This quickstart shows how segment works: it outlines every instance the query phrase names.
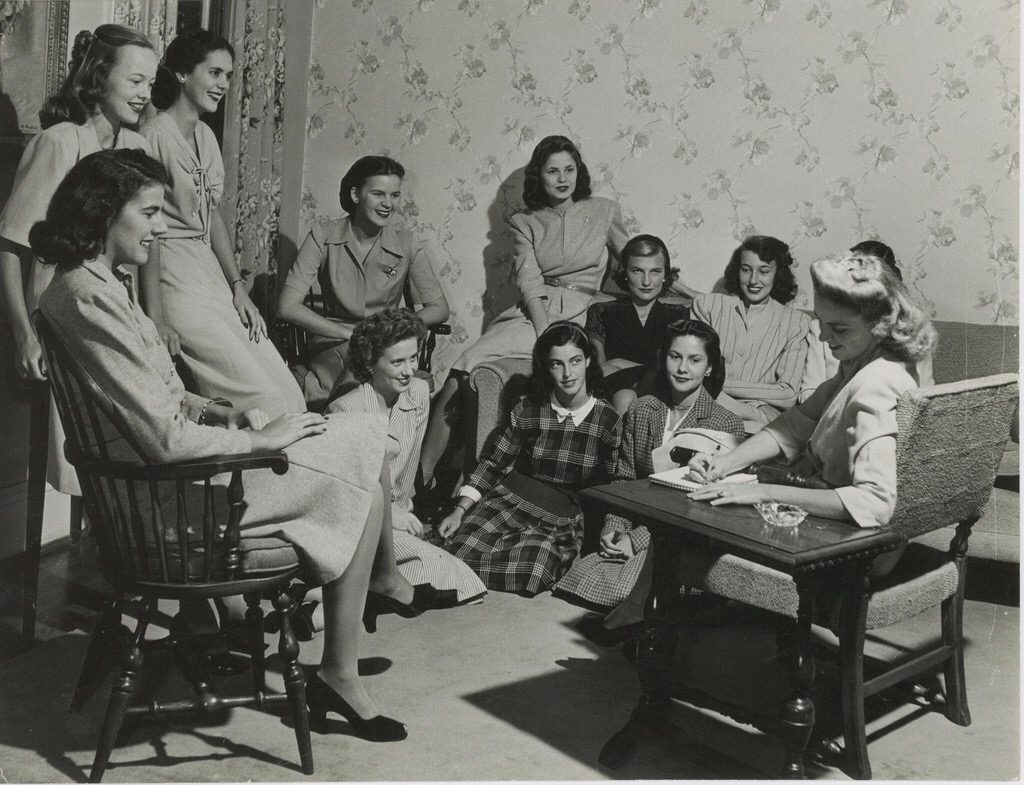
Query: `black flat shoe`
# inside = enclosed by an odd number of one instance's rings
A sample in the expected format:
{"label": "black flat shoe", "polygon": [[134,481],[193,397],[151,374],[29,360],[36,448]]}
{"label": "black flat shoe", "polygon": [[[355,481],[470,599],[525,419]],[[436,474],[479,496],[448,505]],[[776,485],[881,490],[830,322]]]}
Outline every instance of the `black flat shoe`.
{"label": "black flat shoe", "polygon": [[367,719],[361,718],[344,699],[316,674],[307,678],[306,689],[306,697],[309,710],[311,727],[320,732],[326,732],[326,717],[328,712],[333,712],[342,716],[348,723],[357,737],[374,742],[390,742],[405,740],[408,734],[404,724],[396,720],[380,715]]}
{"label": "black flat shoe", "polygon": [[388,596],[371,591],[367,593],[367,598],[363,616],[363,621],[367,632],[372,633],[376,631],[376,621],[378,616],[390,613],[394,613],[404,618],[413,618],[432,608],[437,600],[438,593],[435,587],[428,583],[414,585],[414,593],[412,601],[406,605]]}

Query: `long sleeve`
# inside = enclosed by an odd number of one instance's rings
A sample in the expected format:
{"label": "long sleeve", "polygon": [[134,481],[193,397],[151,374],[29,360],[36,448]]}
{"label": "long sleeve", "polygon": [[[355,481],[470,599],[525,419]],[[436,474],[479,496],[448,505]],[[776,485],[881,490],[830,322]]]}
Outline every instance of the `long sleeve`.
{"label": "long sleeve", "polygon": [[[147,345],[138,326],[135,314],[123,293],[107,292],[104,283],[72,294],[64,285],[55,289],[56,280],[44,295],[41,305],[44,314],[77,359],[105,394],[107,414],[130,439],[142,460],[157,463],[196,459],[222,454],[252,452],[252,441],[249,432],[201,425],[190,420],[200,402],[186,394],[172,374],[173,370],[168,357],[166,369],[155,367],[150,358],[153,348]],[[153,327],[154,347],[165,354]],[[86,271],[76,270],[79,276],[91,274]]]}
{"label": "long sleeve", "polygon": [[[634,400],[630,405],[622,421],[622,435],[614,473],[615,481],[626,481],[638,479],[638,467],[645,477],[650,473],[650,453],[653,448],[645,434],[649,431],[649,409],[643,406],[640,401]],[[605,518],[602,533],[620,532],[630,535],[635,552],[646,548],[650,537],[645,527],[640,527],[637,531],[629,519],[619,515],[607,514]]]}
{"label": "long sleeve", "polygon": [[525,440],[523,422],[524,404],[521,400],[512,410],[508,425],[495,441],[491,450],[481,457],[479,464],[466,484],[482,494],[492,489],[512,468],[519,455]]}
{"label": "long sleeve", "polygon": [[812,322],[807,335],[807,348],[804,371],[801,381],[797,400],[802,403],[807,400],[824,381],[834,376],[838,369],[838,362],[832,357],[830,352],[820,338],[820,328],[819,323],[815,318]]}
{"label": "long sleeve", "polygon": [[774,368],[775,382],[752,382],[727,375],[724,388],[733,397],[746,400],[757,400],[775,405],[780,408],[789,408],[797,402],[797,396],[804,369],[807,352],[806,335],[799,332],[792,332],[786,340]]}
{"label": "long sleeve", "polygon": [[524,303],[544,295],[543,276],[536,255],[536,241],[532,225],[526,219],[526,215],[521,213],[511,217],[511,224],[513,244],[513,265],[518,286]]}

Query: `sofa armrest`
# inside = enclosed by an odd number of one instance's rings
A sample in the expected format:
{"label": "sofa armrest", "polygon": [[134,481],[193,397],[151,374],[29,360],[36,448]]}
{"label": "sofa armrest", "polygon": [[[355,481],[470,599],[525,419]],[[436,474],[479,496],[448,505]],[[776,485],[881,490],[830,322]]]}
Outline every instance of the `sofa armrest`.
{"label": "sofa armrest", "polygon": [[469,376],[468,400],[465,415],[466,466],[475,468],[481,450],[487,439],[501,424],[516,399],[526,391],[526,384],[531,371],[531,361],[522,357],[482,363],[472,370]]}

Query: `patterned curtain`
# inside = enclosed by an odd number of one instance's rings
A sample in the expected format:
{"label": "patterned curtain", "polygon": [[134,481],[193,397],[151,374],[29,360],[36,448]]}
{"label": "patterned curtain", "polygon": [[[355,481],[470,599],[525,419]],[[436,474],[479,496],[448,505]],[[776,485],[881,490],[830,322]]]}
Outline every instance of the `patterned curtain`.
{"label": "patterned curtain", "polygon": [[223,149],[226,170],[225,213],[231,228],[231,194],[235,195],[233,221],[236,258],[254,301],[265,314],[272,314],[275,305],[282,163],[285,62],[285,17],[283,0],[237,0],[234,11],[232,40],[236,48],[235,78],[228,99]]}
{"label": "patterned curtain", "polygon": [[141,31],[151,40],[156,49],[158,56],[162,57],[165,47],[175,36],[177,13],[177,0],[115,0],[112,21]]}

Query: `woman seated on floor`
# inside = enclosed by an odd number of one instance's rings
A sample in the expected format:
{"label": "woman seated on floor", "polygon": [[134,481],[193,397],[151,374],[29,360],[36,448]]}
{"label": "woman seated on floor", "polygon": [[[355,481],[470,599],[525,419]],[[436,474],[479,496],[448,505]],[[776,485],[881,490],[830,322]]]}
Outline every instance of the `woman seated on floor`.
{"label": "woman seated on floor", "polygon": [[[167,230],[162,211],[167,173],[161,164],[141,151],[120,149],[98,152],[79,161],[58,186],[43,221],[34,224],[29,236],[35,256],[58,269],[39,306],[50,325],[103,393],[102,409],[108,420],[95,423],[83,446],[109,458],[134,463],[162,463],[205,458],[213,455],[286,450],[291,468],[283,477],[263,469],[246,482],[246,504],[241,521],[242,537],[278,537],[295,545],[311,578],[322,584],[327,623],[321,666],[306,686],[312,721],[321,727],[329,710],[347,718],[355,735],[371,741],[398,741],[408,735],[404,724],[381,715],[363,687],[358,672],[358,629],[369,585],[395,599],[412,595],[412,588],[398,572],[370,577],[383,526],[390,527],[390,483],[383,466],[387,424],[382,416],[338,416],[329,421],[314,413],[287,413],[270,422],[260,409],[237,411],[185,391],[153,322],[142,312],[123,283],[119,265],[146,265],[149,247]],[[162,499],[172,517],[176,498]]]}
{"label": "woman seated on floor", "polygon": [[[662,462],[671,460],[666,453],[668,445],[691,435],[704,439],[722,436],[743,437],[743,422],[715,401],[726,375],[717,334],[705,323],[683,319],[666,326],[658,353],[660,372],[656,378],[656,394],[639,398],[630,405],[623,421],[622,439],[615,470],[616,479],[629,480],[647,477],[655,471],[669,466],[656,466],[655,450]],[[627,518],[607,514],[601,535],[599,549],[576,562],[554,588],[557,593],[578,597],[589,606],[611,608],[623,601],[636,584],[646,557],[650,536],[645,526],[635,527]],[[707,433],[691,434],[689,429],[703,429]],[[736,439],[722,438],[730,446]]]}
{"label": "woman seated on floor", "polygon": [[585,328],[604,376],[595,393],[612,403],[618,413],[623,416],[636,397],[654,393],[658,372],[658,350],[668,324],[688,317],[689,311],[685,305],[662,303],[659,298],[669,291],[679,272],[670,266],[668,249],[659,237],[644,234],[635,236],[626,243],[621,253],[622,267],[614,273],[615,282],[628,293],[628,297],[616,301],[595,303],[588,308]]}
{"label": "woman seated on floor", "polygon": [[[414,300],[423,306],[418,315],[428,328],[446,321],[450,310],[425,245],[410,231],[391,226],[398,209],[405,169],[398,162],[383,156],[366,156],[356,161],[341,180],[339,191],[340,204],[348,216],[321,226],[315,223],[303,243],[280,291],[277,316],[309,332],[309,368],[294,369],[310,408],[321,409],[333,396],[358,384],[344,366],[353,328],[365,317],[402,304],[407,283]],[[322,293],[324,313],[317,313],[303,302],[316,281]],[[338,383],[344,386],[332,395]]]}
{"label": "woman seated on floor", "polygon": [[[417,598],[409,607],[379,595],[368,602],[366,618],[368,629],[375,627],[374,617],[380,613],[395,612],[404,617],[414,616],[428,607],[439,608],[481,600],[487,590],[478,576],[462,561],[423,540],[424,528],[414,512],[414,482],[428,416],[430,399],[427,381],[417,377],[419,347],[427,331],[418,316],[405,308],[388,310],[368,317],[357,325],[349,342],[348,367],[361,385],[329,404],[327,413],[343,412],[381,414],[388,416],[388,442],[386,452],[392,487],[393,548],[399,571],[417,588]],[[432,591],[425,592],[421,586],[431,586],[438,591],[435,598]]]}
{"label": "woman seated on floor", "polygon": [[[904,392],[916,388],[915,364],[934,350],[937,335],[926,313],[914,303],[905,286],[878,257],[853,252],[843,258],[817,261],[811,267],[816,317],[820,320],[822,338],[840,364],[837,375],[822,384],[808,400],[784,413],[733,450],[698,454],[689,462],[693,476],[706,483],[688,496],[717,506],[775,501],[799,505],[813,515],[851,521],[862,528],[887,525],[895,509],[897,485],[896,479],[897,401]],[[787,463],[789,470],[822,487],[716,482],[755,463],[762,464],[779,459]],[[642,619],[646,592],[639,583],[633,593],[605,619],[604,628],[619,633],[635,630]]]}
{"label": "woman seated on floor", "polygon": [[449,540],[445,546],[474,569],[489,588],[532,596],[549,588],[564,573],[581,548],[584,521],[577,494],[584,487],[604,482],[612,476],[619,442],[619,418],[610,405],[592,396],[590,390],[601,374],[584,329],[570,320],[550,323],[534,344],[531,393],[515,405],[505,430],[485,448],[478,467],[460,491],[455,510],[440,523],[439,533]]}
{"label": "woman seated on floor", "polygon": [[710,325],[719,333],[726,364],[726,377],[719,403],[742,418],[749,432],[753,432],[796,403],[807,351],[806,336],[811,322],[807,315],[788,304],[797,295],[797,286],[791,269],[793,261],[787,244],[773,237],[756,235],[746,238],[734,252],[723,274],[726,294],[716,293],[703,294],[694,298],[691,308],[691,316]]}

